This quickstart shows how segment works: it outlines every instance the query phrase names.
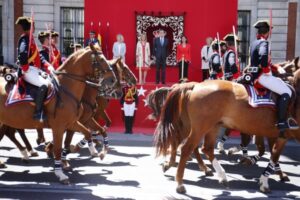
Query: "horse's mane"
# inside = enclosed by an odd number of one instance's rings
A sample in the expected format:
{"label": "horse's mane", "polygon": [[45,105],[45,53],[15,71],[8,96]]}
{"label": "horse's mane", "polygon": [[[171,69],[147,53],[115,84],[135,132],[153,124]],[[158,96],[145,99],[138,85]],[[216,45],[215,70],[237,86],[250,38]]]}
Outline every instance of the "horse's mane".
{"label": "horse's mane", "polygon": [[87,53],[87,49],[85,48],[86,49],[81,49],[77,51],[72,53],[62,64],[57,70],[60,71],[64,69],[65,69],[65,67],[72,63],[73,63],[84,54]]}

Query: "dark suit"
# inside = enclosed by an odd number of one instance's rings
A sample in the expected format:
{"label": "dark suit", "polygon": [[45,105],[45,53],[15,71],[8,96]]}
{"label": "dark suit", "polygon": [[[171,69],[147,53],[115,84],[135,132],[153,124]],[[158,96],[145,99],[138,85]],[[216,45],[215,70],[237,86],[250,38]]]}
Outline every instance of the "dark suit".
{"label": "dark suit", "polygon": [[159,37],[154,39],[153,50],[153,55],[155,56],[156,60],[156,83],[158,84],[160,81],[160,70],[161,72],[161,81],[164,85],[165,83],[165,79],[166,63],[166,59],[168,55],[168,47],[169,43],[167,38],[163,38],[163,43],[161,42],[161,38]]}
{"label": "dark suit", "polygon": [[91,42],[94,46],[97,42],[100,47],[100,45],[99,40],[96,38],[95,37],[92,41],[89,37],[87,40],[86,38],[84,45],[85,47],[89,46],[89,45]]}

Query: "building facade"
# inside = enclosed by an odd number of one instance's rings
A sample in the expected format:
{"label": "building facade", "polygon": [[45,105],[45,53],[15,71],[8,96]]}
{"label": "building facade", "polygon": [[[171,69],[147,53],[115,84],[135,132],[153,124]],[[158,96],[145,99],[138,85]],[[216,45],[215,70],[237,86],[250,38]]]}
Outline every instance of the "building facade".
{"label": "building facade", "polygon": [[[18,16],[25,15],[30,16],[32,9],[34,12],[35,24],[36,32],[49,28],[53,28],[60,33],[60,48],[63,54],[68,55],[71,51],[69,47],[70,43],[78,42],[83,44],[84,30],[84,0],[0,0],[0,16],[2,16],[0,20],[0,63],[6,62],[11,63],[15,62],[17,41],[20,31],[13,25]],[[255,39],[255,31],[251,26],[259,19],[268,19],[270,15],[270,8],[272,8],[273,19],[272,50],[272,58],[274,63],[283,61],[300,55],[300,0],[238,0],[238,34],[241,40],[240,47],[240,57],[242,65],[247,65],[249,56],[249,46],[251,41]]]}

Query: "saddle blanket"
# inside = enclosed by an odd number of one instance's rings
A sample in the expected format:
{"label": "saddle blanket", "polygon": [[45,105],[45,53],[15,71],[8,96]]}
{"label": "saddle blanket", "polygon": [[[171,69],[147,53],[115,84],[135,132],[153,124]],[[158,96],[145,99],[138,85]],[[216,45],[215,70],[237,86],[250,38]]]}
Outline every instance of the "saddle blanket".
{"label": "saddle blanket", "polygon": [[276,105],[276,104],[272,98],[272,92],[268,90],[267,91],[265,95],[259,95],[254,86],[250,85],[245,85],[245,87],[248,93],[249,99],[248,101],[249,105],[255,108],[260,107],[275,107]]}
{"label": "saddle blanket", "polygon": [[[25,83],[26,87],[25,91],[24,92],[26,93],[22,94],[20,92],[20,88],[19,83],[17,83],[13,85],[11,90],[9,92],[5,105],[8,106],[23,102],[34,102],[34,98],[35,98],[38,87],[32,85],[28,83]],[[55,91],[53,87],[51,87],[45,100],[44,99],[44,103],[46,103],[54,97],[55,93]]]}

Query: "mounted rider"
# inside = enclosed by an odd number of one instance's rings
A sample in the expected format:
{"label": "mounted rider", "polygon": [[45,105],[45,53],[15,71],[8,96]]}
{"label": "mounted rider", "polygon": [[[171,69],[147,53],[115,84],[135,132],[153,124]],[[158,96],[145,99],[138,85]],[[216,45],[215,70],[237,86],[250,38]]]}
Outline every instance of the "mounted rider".
{"label": "mounted rider", "polygon": [[209,59],[209,65],[210,79],[212,80],[221,79],[223,76],[223,72],[221,62],[221,55],[219,53],[219,42],[217,39],[212,42],[211,47],[213,51]]}
{"label": "mounted rider", "polygon": [[[39,52],[42,57],[48,62],[50,62],[50,52],[49,48],[50,42],[49,40],[50,32],[46,31],[42,31],[38,33],[38,40],[40,41],[41,45],[41,50]],[[43,67],[42,70],[48,72],[48,69],[47,69],[42,66]]]}
{"label": "mounted rider", "polygon": [[296,121],[291,118],[287,121],[287,112],[288,108],[291,98],[292,94],[292,90],[280,79],[272,75],[272,66],[271,61],[269,55],[269,44],[268,39],[270,32],[270,24],[268,20],[259,20],[253,25],[257,30],[256,40],[252,43],[251,48],[251,62],[249,67],[248,72],[252,74],[252,77],[254,81],[254,84],[257,88],[262,86],[279,95],[279,98],[277,104],[277,109],[278,121],[276,125],[278,129],[282,132],[287,129],[298,129],[299,127]]}
{"label": "mounted rider", "polygon": [[52,83],[45,77],[45,73],[41,72],[41,66],[45,67],[49,69],[53,68],[45,59],[44,57],[39,54],[37,45],[34,40],[33,34],[34,30],[34,24],[30,17],[23,16],[18,18],[16,22],[22,29],[23,33],[19,39],[18,44],[18,63],[20,66],[19,75],[22,79],[31,84],[38,87],[38,88],[35,100],[35,111],[33,117],[36,120],[42,121],[45,120],[45,116],[43,113],[43,102],[47,94],[48,86]]}
{"label": "mounted rider", "polygon": [[233,34],[227,34],[223,39],[225,40],[227,47],[227,49],[223,57],[223,61],[224,69],[225,80],[233,81],[234,80],[238,79],[239,75],[239,71],[236,58],[235,45],[235,40],[238,41],[238,38]]}

